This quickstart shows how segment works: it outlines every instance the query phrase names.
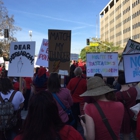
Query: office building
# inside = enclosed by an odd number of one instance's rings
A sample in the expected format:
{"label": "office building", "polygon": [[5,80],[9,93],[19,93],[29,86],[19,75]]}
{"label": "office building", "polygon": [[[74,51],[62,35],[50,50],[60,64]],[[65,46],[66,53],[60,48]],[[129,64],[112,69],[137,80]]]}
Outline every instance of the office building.
{"label": "office building", "polygon": [[140,42],[140,0],[110,0],[110,1],[104,8],[100,13],[100,36],[101,40],[105,41],[106,40],[110,42],[112,42],[116,45],[120,45],[121,47],[125,47],[127,42],[129,38],[134,40],[138,42]]}

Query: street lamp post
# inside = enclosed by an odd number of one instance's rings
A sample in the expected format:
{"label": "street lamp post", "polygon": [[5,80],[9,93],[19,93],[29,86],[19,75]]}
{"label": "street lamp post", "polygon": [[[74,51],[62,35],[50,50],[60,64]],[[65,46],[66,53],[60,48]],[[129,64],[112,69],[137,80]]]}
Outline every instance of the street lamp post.
{"label": "street lamp post", "polygon": [[32,31],[30,29],[29,32],[30,39],[32,42]]}

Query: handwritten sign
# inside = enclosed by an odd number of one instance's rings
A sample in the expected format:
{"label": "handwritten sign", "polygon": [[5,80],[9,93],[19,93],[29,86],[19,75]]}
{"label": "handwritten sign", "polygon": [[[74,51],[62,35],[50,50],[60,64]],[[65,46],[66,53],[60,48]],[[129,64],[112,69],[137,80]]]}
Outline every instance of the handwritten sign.
{"label": "handwritten sign", "polygon": [[[129,39],[125,48],[123,52],[123,54],[127,54],[136,53],[140,53],[140,43],[133,40]],[[120,60],[119,65],[119,70],[124,70],[123,60],[123,56]]]}
{"label": "handwritten sign", "polygon": [[118,76],[118,53],[87,53],[86,57],[87,71],[87,77],[91,77],[95,75],[93,74],[99,73],[103,75],[104,76]]}
{"label": "handwritten sign", "polygon": [[124,54],[123,57],[124,68],[125,76],[126,83],[139,82],[140,80],[140,54]]}
{"label": "handwritten sign", "polygon": [[47,67],[48,67],[48,40],[47,39],[43,39],[39,53],[36,63],[36,65]]}
{"label": "handwritten sign", "polygon": [[35,42],[11,42],[10,49],[9,65],[8,76],[15,77],[13,76],[20,77],[32,77],[33,75],[34,67],[34,63],[35,47]]}
{"label": "handwritten sign", "polygon": [[69,72],[70,66],[70,57],[71,35],[71,31],[69,30],[48,30],[49,42],[49,72],[57,72],[60,70],[58,69],[63,70],[68,70]]}

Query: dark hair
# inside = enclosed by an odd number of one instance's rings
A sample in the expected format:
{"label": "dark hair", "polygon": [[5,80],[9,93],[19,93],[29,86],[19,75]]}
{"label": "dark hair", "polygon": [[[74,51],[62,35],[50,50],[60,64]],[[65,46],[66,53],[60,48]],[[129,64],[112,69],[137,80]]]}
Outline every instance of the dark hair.
{"label": "dark hair", "polygon": [[95,73],[94,76],[97,76],[103,79],[103,78],[102,74],[98,73]]}
{"label": "dark hair", "polygon": [[0,92],[2,92],[4,94],[8,94],[8,91],[9,93],[12,88],[13,90],[13,85],[10,79],[8,78],[0,78]]}
{"label": "dark hair", "polygon": [[56,73],[51,73],[48,79],[48,89],[51,93],[54,92],[54,93],[59,92],[61,87],[60,82],[60,76]]}
{"label": "dark hair", "polygon": [[70,79],[71,79],[75,77],[74,71],[76,67],[74,64],[70,66]]}
{"label": "dark hair", "polygon": [[112,86],[114,81],[115,81],[114,77],[107,77],[106,83],[108,84],[106,85]]}
{"label": "dark hair", "polygon": [[[116,100],[115,95],[115,93],[113,92],[108,92],[110,93],[106,93],[105,96],[107,100],[115,101]],[[93,101],[95,101],[99,100],[102,95],[100,95],[98,96],[91,97],[93,98]]]}
{"label": "dark hair", "polygon": [[42,91],[37,94],[34,94],[31,99],[30,102],[27,116],[21,132],[22,140],[55,140],[58,138],[60,138],[59,133],[59,132],[62,128],[64,125],[64,124],[59,116],[59,114],[57,106],[55,101],[53,98],[52,94],[48,91]]}
{"label": "dark hair", "polygon": [[118,78],[118,83],[121,85],[125,85],[126,83],[125,78],[125,74],[123,73],[121,73]]}

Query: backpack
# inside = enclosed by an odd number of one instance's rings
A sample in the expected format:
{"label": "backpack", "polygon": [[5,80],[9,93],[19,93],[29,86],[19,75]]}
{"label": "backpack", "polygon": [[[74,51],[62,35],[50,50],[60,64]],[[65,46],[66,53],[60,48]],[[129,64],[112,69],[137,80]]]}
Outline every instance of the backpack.
{"label": "backpack", "polygon": [[12,103],[13,98],[16,93],[15,89],[8,100],[6,97],[4,100],[0,94],[0,102],[1,100],[0,107],[0,131],[3,131],[8,130],[14,127],[15,125],[16,127],[17,121],[17,116],[14,110],[14,107]]}

